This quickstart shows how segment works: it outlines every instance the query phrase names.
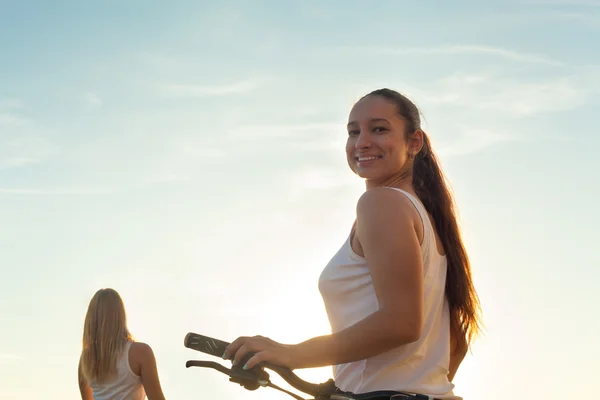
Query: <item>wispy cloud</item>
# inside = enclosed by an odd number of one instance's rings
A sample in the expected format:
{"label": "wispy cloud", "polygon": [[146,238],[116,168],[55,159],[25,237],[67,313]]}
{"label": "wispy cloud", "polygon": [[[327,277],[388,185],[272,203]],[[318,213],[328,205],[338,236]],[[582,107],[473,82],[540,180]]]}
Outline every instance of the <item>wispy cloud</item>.
{"label": "wispy cloud", "polygon": [[0,187],[0,194],[19,195],[90,195],[109,194],[114,192],[114,190],[110,188],[81,187],[65,188],[36,188],[32,187],[24,188],[14,188]]}
{"label": "wispy cloud", "polygon": [[301,9],[301,13],[309,19],[315,20],[321,22],[330,22],[334,19],[334,14],[329,10],[326,9],[321,6],[307,4],[304,8]]}
{"label": "wispy cloud", "polygon": [[8,354],[0,354],[0,361],[22,361],[26,360],[25,357],[19,356],[20,355]]}
{"label": "wispy cloud", "polygon": [[529,0],[529,3],[538,4],[556,5],[579,6],[585,6],[600,7],[600,0]]}
{"label": "wispy cloud", "polygon": [[305,190],[319,190],[340,188],[340,187],[356,185],[358,178],[350,173],[347,167],[343,165],[335,168],[327,167],[306,167],[293,174],[290,178],[291,187],[295,193],[297,191],[301,192]]}
{"label": "wispy cloud", "polygon": [[212,143],[207,143],[206,139],[201,139],[195,140],[191,139],[173,138],[173,142],[167,152],[144,172],[147,176],[143,180],[144,184],[150,185],[173,184],[184,184],[192,181],[207,168],[212,168],[223,161],[228,153],[223,150],[225,147],[230,154],[231,150],[227,145],[219,147]]}
{"label": "wispy cloud", "polygon": [[520,52],[513,50],[493,46],[470,44],[456,44],[436,47],[408,48],[401,48],[382,46],[377,45],[373,46],[366,46],[358,48],[354,47],[351,49],[385,55],[396,56],[436,56],[469,55],[487,55],[507,59],[514,61],[530,63],[537,63],[558,66],[564,65],[563,62],[538,54]]}
{"label": "wispy cloud", "polygon": [[254,141],[258,138],[292,138],[302,134],[313,133],[333,132],[344,128],[344,124],[341,120],[340,122],[322,123],[281,124],[253,125],[243,125],[231,128],[227,130],[226,134],[229,139],[238,140]]}
{"label": "wispy cloud", "polygon": [[188,182],[192,180],[192,176],[184,174],[175,172],[166,172],[164,173],[157,173],[152,175],[146,179],[146,184],[152,185],[159,184],[180,183],[184,182]]}
{"label": "wispy cloud", "polygon": [[217,148],[205,146],[198,146],[194,143],[184,141],[176,147],[177,151],[177,156],[186,155],[195,158],[209,161],[223,158],[226,154],[224,151]]}
{"label": "wispy cloud", "polygon": [[252,92],[262,86],[270,80],[270,78],[253,78],[220,85],[185,84],[179,84],[173,83],[163,84],[158,86],[160,94],[169,97],[202,97],[221,96],[246,93]]}
{"label": "wispy cloud", "polygon": [[336,122],[283,124],[245,125],[236,126],[227,130],[224,135],[224,139],[229,143],[228,147],[248,149],[258,152],[276,150],[281,152],[286,150],[312,152],[338,152],[343,151],[347,135],[345,129],[345,120]]}
{"label": "wispy cloud", "polygon": [[0,97],[0,126],[5,126],[20,127],[25,125],[29,123],[29,120],[19,115],[18,111],[14,111],[23,108],[24,104],[20,99],[12,98]]}
{"label": "wispy cloud", "polygon": [[13,113],[1,113],[0,111],[0,126],[11,126],[20,127],[25,125],[29,123],[29,121],[28,120]]}
{"label": "wispy cloud", "polygon": [[178,70],[183,67],[188,66],[188,62],[178,57],[171,56],[165,53],[141,52],[143,53],[137,53],[132,55],[132,61],[137,63],[141,63],[146,68],[150,67],[154,68],[172,70]]}
{"label": "wispy cloud", "polygon": [[525,80],[494,74],[475,74],[455,73],[432,83],[429,87],[412,89],[422,101],[435,105],[446,105],[450,107],[493,112],[501,112],[506,117],[522,117],[551,112],[571,110],[583,105],[597,90],[591,79],[575,76],[564,76],[542,80]]}
{"label": "wispy cloud", "polygon": [[600,27],[600,14],[578,12],[556,11],[547,15],[546,18],[554,20],[563,20],[572,21],[583,24],[587,25],[589,27],[596,28]]}
{"label": "wispy cloud", "polygon": [[460,127],[457,134],[453,135],[451,140],[444,144],[440,145],[434,143],[433,145],[436,149],[436,153],[442,156],[459,156],[479,152],[499,144],[517,140],[514,136],[494,131],[487,128],[465,127]]}
{"label": "wispy cloud", "polygon": [[87,92],[89,93],[86,93],[84,99],[87,105],[91,107],[101,107],[103,103],[99,96],[95,93],[91,92]]}
{"label": "wispy cloud", "polygon": [[4,137],[0,137],[0,169],[5,168],[9,168],[20,167],[28,165],[36,164],[46,159],[57,151],[56,147],[47,140],[37,135],[18,132]]}
{"label": "wispy cloud", "polygon": [[24,106],[24,102],[20,100],[21,99],[0,97],[0,110],[14,109],[21,108]]}

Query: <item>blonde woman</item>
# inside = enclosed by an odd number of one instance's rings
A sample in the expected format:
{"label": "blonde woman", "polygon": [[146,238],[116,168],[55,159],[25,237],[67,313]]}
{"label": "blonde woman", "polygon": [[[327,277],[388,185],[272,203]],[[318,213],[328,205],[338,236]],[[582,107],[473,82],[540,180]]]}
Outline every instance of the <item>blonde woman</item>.
{"label": "blonde woman", "polygon": [[113,289],[100,289],[91,299],[86,316],[84,326],[82,352],[80,357],[78,371],[80,392],[83,400],[103,400],[107,399],[118,400],[143,400],[147,395],[148,400],[165,400],[159,380],[155,358],[151,347],[145,343],[135,342],[127,327],[125,307],[119,294]]}

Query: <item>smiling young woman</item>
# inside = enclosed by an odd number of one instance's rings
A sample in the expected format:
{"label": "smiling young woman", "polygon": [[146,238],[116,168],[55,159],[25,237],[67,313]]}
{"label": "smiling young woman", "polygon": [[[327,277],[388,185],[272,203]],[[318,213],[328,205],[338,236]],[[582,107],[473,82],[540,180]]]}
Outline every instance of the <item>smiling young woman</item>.
{"label": "smiling young woman", "polygon": [[231,344],[223,356],[238,364],[248,352],[257,353],[245,364],[248,369],[264,360],[293,368],[304,368],[334,365],[334,381],[343,390],[358,393],[386,390],[419,393],[441,399],[461,399],[454,392],[453,378],[480,326],[479,301],[471,279],[470,264],[460,233],[452,197],[426,134],[421,128],[418,108],[407,98],[391,89],[380,89],[367,94],[355,104],[349,115],[346,151],[348,166],[365,181],[367,189],[358,201],[356,219],[346,241],[332,258],[320,276],[319,285],[333,334],[313,338],[299,344],[285,345],[263,337],[240,337]]}

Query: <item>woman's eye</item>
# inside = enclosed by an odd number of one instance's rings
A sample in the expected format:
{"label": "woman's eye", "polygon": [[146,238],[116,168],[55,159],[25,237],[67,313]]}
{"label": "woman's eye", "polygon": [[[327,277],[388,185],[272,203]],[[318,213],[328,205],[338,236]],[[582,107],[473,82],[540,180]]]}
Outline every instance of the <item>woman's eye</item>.
{"label": "woman's eye", "polygon": [[359,133],[359,131],[357,130],[352,130],[348,131],[348,134],[351,136],[360,134]]}
{"label": "woman's eye", "polygon": [[375,132],[383,132],[387,130],[386,128],[382,127],[376,127],[372,130]]}

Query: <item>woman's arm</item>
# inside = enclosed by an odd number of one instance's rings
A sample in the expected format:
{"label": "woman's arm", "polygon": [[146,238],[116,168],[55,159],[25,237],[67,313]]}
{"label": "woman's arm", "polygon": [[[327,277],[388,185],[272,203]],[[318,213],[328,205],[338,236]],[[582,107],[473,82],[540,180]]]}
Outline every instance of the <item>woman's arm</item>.
{"label": "woman's arm", "polygon": [[165,397],[163,393],[158,374],[156,360],[151,347],[148,344],[136,342],[138,349],[138,354],[140,365],[140,374],[142,383],[148,400],[165,400]]}
{"label": "woman's arm", "polygon": [[260,361],[268,361],[285,365],[292,368],[309,368],[346,363],[371,357],[396,347],[418,340],[422,331],[423,317],[423,293],[421,252],[415,224],[421,222],[418,214],[410,200],[396,191],[383,188],[367,190],[360,198],[357,208],[356,234],[368,263],[379,305],[379,310],[352,326],[334,334],[314,338],[296,345],[282,345],[263,337],[239,338],[230,345],[224,356],[228,358],[235,354],[234,361],[239,363],[248,352],[258,353],[246,364],[249,369]]}
{"label": "woman's arm", "polygon": [[379,310],[354,325],[334,334],[311,339],[298,345],[299,360],[304,360],[302,367],[333,365],[360,360],[377,355],[393,348],[416,341],[420,336],[422,330],[423,298],[422,265],[420,245],[415,225],[418,215],[412,203],[403,194],[384,188],[370,189],[360,197],[357,208],[356,235],[369,266],[373,283],[379,304]]}
{"label": "woman's arm", "polygon": [[80,359],[78,366],[78,383],[81,396],[82,400],[93,400],[93,395],[92,391],[90,387],[83,376],[81,368],[81,361]]}
{"label": "woman's arm", "polygon": [[451,333],[450,358],[448,380],[452,381],[460,365],[464,359],[468,350],[468,346],[464,334],[460,330],[454,323],[451,323]]}

